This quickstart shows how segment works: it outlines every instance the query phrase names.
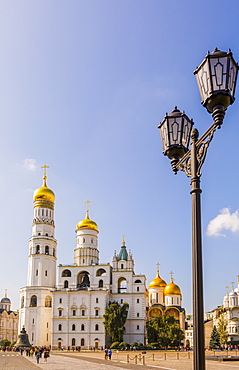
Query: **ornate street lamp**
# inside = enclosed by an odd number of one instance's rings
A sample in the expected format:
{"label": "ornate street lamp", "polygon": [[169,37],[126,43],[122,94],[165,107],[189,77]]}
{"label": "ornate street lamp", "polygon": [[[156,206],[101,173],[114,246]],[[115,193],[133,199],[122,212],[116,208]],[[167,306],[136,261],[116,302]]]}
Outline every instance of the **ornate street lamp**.
{"label": "ornate street lamp", "polygon": [[[193,370],[205,370],[204,333],[203,287],[202,258],[201,216],[201,206],[200,195],[202,191],[200,187],[201,168],[204,162],[206,156],[207,150],[217,128],[221,128],[227,107],[234,102],[234,98],[238,69],[238,65],[234,60],[231,51],[225,52],[215,49],[212,53],[207,55],[201,64],[194,72],[196,76],[203,104],[209,113],[212,113],[213,123],[209,129],[199,139],[199,134],[197,129],[192,129],[193,122],[183,113],[176,108],[169,115],[167,114],[159,126],[162,142],[164,155],[167,155],[171,161],[172,168],[175,174],[179,170],[184,171],[187,176],[191,178],[192,210],[192,263],[193,285],[193,331],[194,351]],[[191,133],[191,147],[188,151],[189,139]]]}

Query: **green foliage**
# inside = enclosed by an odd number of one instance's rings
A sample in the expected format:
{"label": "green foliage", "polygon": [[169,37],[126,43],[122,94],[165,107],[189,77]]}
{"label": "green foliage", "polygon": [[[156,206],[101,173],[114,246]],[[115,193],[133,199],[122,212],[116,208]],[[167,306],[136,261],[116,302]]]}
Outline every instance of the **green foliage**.
{"label": "green foliage", "polygon": [[118,341],[114,342],[113,342],[110,347],[111,349],[115,349],[119,348],[120,344],[120,342]]}
{"label": "green foliage", "polygon": [[217,330],[219,334],[220,339],[220,343],[221,345],[225,345],[227,343],[228,335],[227,325],[227,321],[224,316],[225,315],[221,314],[218,322],[217,329]]}
{"label": "green foliage", "polygon": [[138,342],[134,342],[130,344],[131,347],[135,347],[140,348],[145,346],[141,343],[139,342]]}
{"label": "green foliage", "polygon": [[123,305],[121,305],[116,301],[112,301],[114,302],[109,302],[108,308],[107,306],[105,310],[103,325],[104,323],[106,333],[111,339],[111,343],[114,342],[122,342],[123,340],[123,336],[125,329],[124,325],[127,319],[128,311],[129,306],[128,303],[123,303]]}
{"label": "green foliage", "polygon": [[160,346],[158,342],[154,343],[148,343],[146,347],[149,349],[150,349],[154,348],[159,349]]}
{"label": "green foliage", "polygon": [[125,348],[127,347],[128,349],[130,345],[126,342],[121,342],[119,345],[120,347]]}
{"label": "green foliage", "polygon": [[220,346],[220,336],[216,327],[217,326],[214,326],[212,331],[211,334],[209,345],[211,347],[214,349]]}
{"label": "green foliage", "polygon": [[1,346],[6,347],[11,346],[11,342],[9,340],[5,339],[3,339],[0,343]]}
{"label": "green foliage", "polygon": [[171,347],[179,346],[181,342],[184,338],[184,334],[175,318],[173,316],[163,315],[163,316],[151,319],[146,325],[148,338],[148,342],[152,344],[158,343],[162,347],[166,348],[170,346]]}

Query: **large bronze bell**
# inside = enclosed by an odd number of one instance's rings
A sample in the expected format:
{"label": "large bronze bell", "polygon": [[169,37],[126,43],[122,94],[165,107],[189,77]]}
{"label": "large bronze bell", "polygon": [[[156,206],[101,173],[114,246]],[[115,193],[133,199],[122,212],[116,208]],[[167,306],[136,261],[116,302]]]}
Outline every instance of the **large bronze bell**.
{"label": "large bronze bell", "polygon": [[22,329],[23,330],[21,330],[19,335],[18,336],[18,340],[16,344],[14,345],[17,347],[32,347],[30,343],[28,337],[28,333],[27,335],[24,325]]}

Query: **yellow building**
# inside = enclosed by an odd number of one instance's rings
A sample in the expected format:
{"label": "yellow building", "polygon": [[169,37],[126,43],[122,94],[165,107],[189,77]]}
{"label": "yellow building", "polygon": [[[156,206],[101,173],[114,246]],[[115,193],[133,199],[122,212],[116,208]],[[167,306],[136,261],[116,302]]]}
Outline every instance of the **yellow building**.
{"label": "yellow building", "polygon": [[170,283],[168,284],[161,278],[159,272],[159,268],[157,268],[156,277],[150,283],[148,287],[147,300],[148,298],[147,307],[148,305],[147,318],[147,322],[153,318],[158,317],[165,315],[173,316],[179,324],[181,330],[185,331],[185,310],[182,306],[182,295],[179,286],[175,284],[171,273]]}
{"label": "yellow building", "polygon": [[16,341],[17,341],[18,335],[18,313],[13,311],[11,311],[11,302],[9,298],[7,297],[7,293],[5,293],[5,297],[1,299],[0,306],[0,341],[4,340],[5,339],[9,340],[12,343]]}

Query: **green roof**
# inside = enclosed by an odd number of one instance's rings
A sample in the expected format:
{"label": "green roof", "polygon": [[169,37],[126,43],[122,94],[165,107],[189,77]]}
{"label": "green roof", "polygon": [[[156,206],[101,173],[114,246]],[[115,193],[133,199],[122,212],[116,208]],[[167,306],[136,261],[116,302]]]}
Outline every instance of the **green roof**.
{"label": "green roof", "polygon": [[121,260],[126,260],[127,262],[128,258],[128,253],[125,245],[122,245],[120,252],[117,259],[118,261]]}

